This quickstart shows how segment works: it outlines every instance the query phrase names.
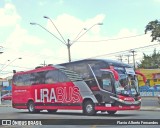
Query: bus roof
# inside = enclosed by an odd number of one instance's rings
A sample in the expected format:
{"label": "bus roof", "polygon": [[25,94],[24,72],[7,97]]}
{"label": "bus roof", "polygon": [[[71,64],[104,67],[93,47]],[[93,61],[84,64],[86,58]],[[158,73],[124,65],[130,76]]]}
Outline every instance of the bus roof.
{"label": "bus roof", "polygon": [[59,65],[63,65],[70,64],[75,63],[73,64],[84,62],[89,62],[94,61],[101,62],[105,63],[109,66],[121,67],[134,68],[130,65],[119,61],[107,59],[85,59],[83,60],[74,61],[72,62],[59,64]]}
{"label": "bus roof", "polygon": [[39,72],[53,69],[57,69],[55,67],[50,65],[50,66],[41,67],[37,67],[34,69],[26,71],[21,71],[14,74],[15,75],[21,74],[25,74],[35,72]]}

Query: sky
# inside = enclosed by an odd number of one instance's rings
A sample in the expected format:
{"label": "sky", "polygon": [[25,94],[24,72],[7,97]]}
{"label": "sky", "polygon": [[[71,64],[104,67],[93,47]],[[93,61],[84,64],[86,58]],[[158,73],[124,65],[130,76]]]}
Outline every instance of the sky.
{"label": "sky", "polygon": [[[126,56],[132,53],[128,52],[133,49],[150,45],[156,44],[159,42],[151,42],[150,33],[144,34],[145,27],[149,22],[158,19],[159,21],[160,13],[160,0],[115,0],[117,1],[109,0],[58,0],[0,0],[0,51],[3,52],[0,56],[0,77],[3,78],[12,74],[12,70],[23,71],[32,69],[42,64],[56,64],[68,62],[68,52],[66,43],[70,40],[71,46],[71,60],[74,61],[87,58],[117,59],[122,55],[123,61],[127,63]],[[136,61],[137,63],[141,61],[143,53],[150,55],[155,47],[159,51],[159,45],[154,46],[136,50]],[[36,23],[35,25],[31,25],[30,23]],[[130,57],[130,63],[132,63],[132,59]],[[49,19],[44,18],[46,15]],[[103,26],[98,24],[103,23]],[[109,54],[111,53],[118,53],[116,54]]]}

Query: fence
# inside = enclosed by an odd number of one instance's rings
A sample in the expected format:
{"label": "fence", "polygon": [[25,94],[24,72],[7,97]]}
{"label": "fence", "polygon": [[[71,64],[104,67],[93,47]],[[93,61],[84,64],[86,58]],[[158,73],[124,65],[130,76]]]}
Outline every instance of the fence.
{"label": "fence", "polygon": [[143,96],[156,96],[160,95],[160,91],[150,90],[146,91],[140,91],[140,95]]}

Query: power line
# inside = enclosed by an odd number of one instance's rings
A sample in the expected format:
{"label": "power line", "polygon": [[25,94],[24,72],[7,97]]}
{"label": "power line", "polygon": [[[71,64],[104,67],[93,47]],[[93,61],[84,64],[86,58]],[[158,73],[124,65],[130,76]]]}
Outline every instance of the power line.
{"label": "power line", "polygon": [[[79,42],[100,42],[114,40],[118,40],[128,38],[132,38],[145,35],[146,34],[138,34],[140,35],[130,36],[124,37],[112,39],[104,40],[90,41],[76,41]],[[52,56],[45,55],[39,54],[33,56],[35,56],[46,57],[44,58],[49,57],[54,57]],[[23,54],[26,56],[30,56],[34,57],[31,55],[26,54],[28,55]],[[3,47],[6,49],[10,49],[12,48]],[[65,58],[61,58],[63,57],[59,58],[56,59],[67,59]],[[22,51],[20,52],[24,52],[26,51]]]}
{"label": "power line", "polygon": [[[124,53],[128,51],[128,52],[132,49],[127,49],[129,50],[125,50],[111,53],[104,54],[91,57],[85,59],[95,58],[103,56],[115,55],[116,54]],[[158,44],[149,45],[141,47],[135,48],[131,48],[135,50],[136,50],[144,48],[152,47],[153,46],[160,45],[160,43],[156,43]]]}
{"label": "power line", "polygon": [[115,57],[118,57],[118,60],[122,62],[123,58],[123,55],[119,55]]}
{"label": "power line", "polygon": [[133,56],[129,54],[125,55],[123,55],[127,57],[128,65],[130,62],[130,56]]}
{"label": "power line", "polygon": [[[28,67],[24,67],[12,65],[8,65],[8,67],[14,67],[27,69],[32,69]],[[0,65],[5,65],[1,63],[0,63]]]}
{"label": "power line", "polygon": [[98,40],[94,41],[96,40],[92,41],[76,41],[79,42],[102,42],[114,40],[119,40],[124,39],[137,37],[142,36],[147,34],[138,34],[140,35],[129,36],[117,38],[115,38],[104,40]]}
{"label": "power line", "polygon": [[[97,57],[106,56],[108,55],[109,56],[110,55],[120,54],[121,53],[129,52],[132,49],[120,51],[119,52],[113,52],[113,53],[103,54],[103,55],[97,55],[98,56],[90,57],[90,58],[85,58],[85,59],[97,58]],[[153,47],[154,46],[160,45],[160,43],[154,44],[153,45],[147,45],[148,46],[138,47],[138,48],[133,48],[134,50],[143,49],[143,48]],[[23,69],[33,69],[33,68],[29,68],[29,67],[21,67],[22,66],[10,65],[8,67],[17,67],[17,68],[23,68]],[[9,74],[13,72],[6,71],[7,72],[2,74],[3,76],[4,74]],[[4,64],[0,63],[0,65],[4,65]],[[84,58],[83,58],[84,59]],[[4,72],[4,71],[3,71]],[[8,72],[8,73],[7,73]]]}
{"label": "power line", "polygon": [[[95,58],[103,56],[107,56],[121,53],[131,50],[129,49],[130,50],[125,50],[111,53],[104,54],[91,57],[88,58]],[[160,44],[160,43],[156,43],[158,44],[149,45],[141,47],[135,48],[131,48],[138,51],[140,50],[138,49],[141,49],[155,46]],[[54,57],[52,56],[51,56],[39,54],[32,55],[24,54],[24,56],[32,56],[33,58],[33,56],[46,57],[44,58],[49,57]],[[4,47],[4,48],[8,49],[12,49],[10,48]],[[56,58],[59,59],[65,59],[61,57],[62,58]],[[26,51],[22,51],[20,52],[24,52]],[[54,59],[56,59],[55,57]],[[25,67],[24,66],[24,68],[25,68]]]}
{"label": "power line", "polygon": [[[20,51],[16,53],[22,53],[24,55],[22,56],[32,57],[33,59],[33,56],[38,56],[39,58],[44,57],[45,59],[54,57],[55,60],[56,59],[60,59],[58,60],[66,59],[63,57],[59,57],[55,58],[56,57],[52,56],[41,54],[35,54],[37,53],[29,55],[28,53],[24,53],[27,51]],[[12,48],[4,47],[6,49],[11,49],[12,51]],[[15,50],[14,53],[15,55]]]}

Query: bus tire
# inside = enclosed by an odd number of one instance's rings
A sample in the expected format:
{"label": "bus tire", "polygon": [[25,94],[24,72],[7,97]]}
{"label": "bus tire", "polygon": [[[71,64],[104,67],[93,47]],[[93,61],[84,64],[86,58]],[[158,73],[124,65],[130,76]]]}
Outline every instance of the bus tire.
{"label": "bus tire", "polygon": [[36,110],[35,107],[35,105],[33,101],[30,101],[28,104],[28,111],[31,113],[36,113],[40,112],[40,110]]}
{"label": "bus tire", "polygon": [[115,114],[117,111],[107,111],[108,114],[111,115]]}
{"label": "bus tire", "polygon": [[55,110],[47,110],[49,114],[50,113],[56,113],[57,112],[56,108]]}
{"label": "bus tire", "polygon": [[95,115],[96,111],[95,112],[95,107],[94,103],[90,100],[88,100],[84,102],[83,109],[83,113],[86,115],[90,116]]}

